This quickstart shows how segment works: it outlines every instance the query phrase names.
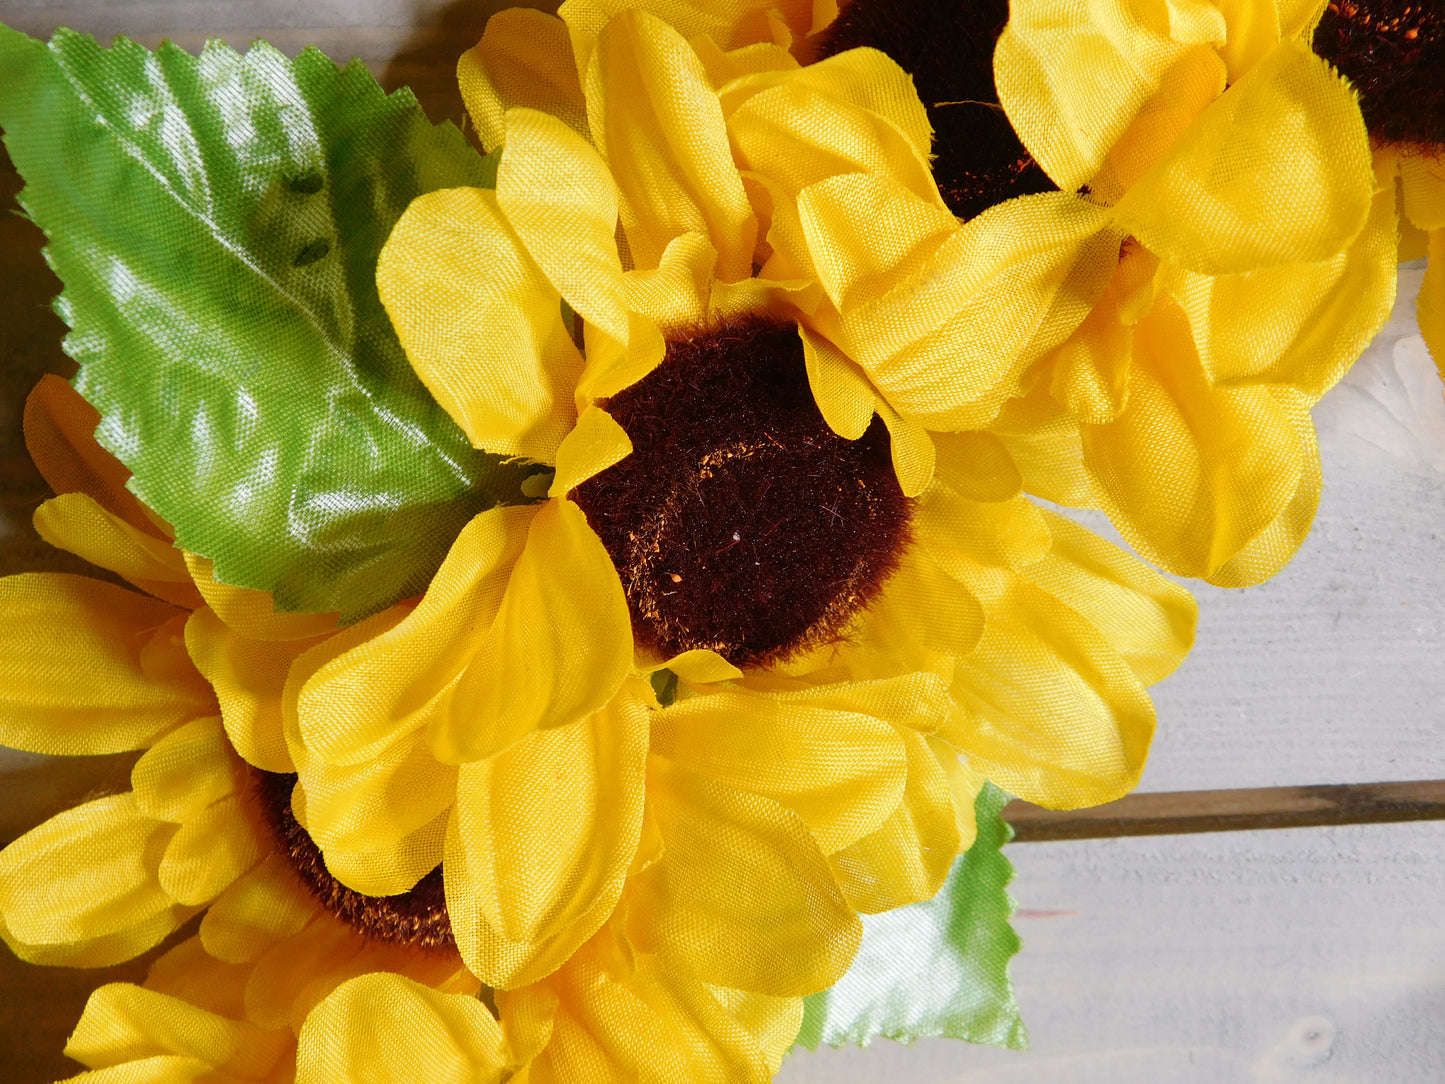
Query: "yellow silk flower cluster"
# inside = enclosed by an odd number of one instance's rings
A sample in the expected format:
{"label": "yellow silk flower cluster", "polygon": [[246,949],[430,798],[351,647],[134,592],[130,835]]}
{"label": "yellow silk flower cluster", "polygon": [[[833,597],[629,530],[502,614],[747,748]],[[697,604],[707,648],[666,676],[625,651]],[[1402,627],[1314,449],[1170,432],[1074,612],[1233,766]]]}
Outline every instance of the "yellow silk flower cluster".
{"label": "yellow silk flower cluster", "polygon": [[[463,64],[463,89],[485,139],[502,148],[495,190],[455,189],[420,197],[397,224],[378,265],[380,293],[416,372],[478,446],[556,464],[545,502],[482,514],[465,530],[420,605],[401,621],[333,657],[294,668],[308,827],[326,837],[310,794],[335,772],[390,751],[433,759],[445,784],[407,816],[463,895],[450,902],[477,932],[458,935],[465,959],[485,979],[503,987],[546,971],[572,952],[627,886],[630,908],[681,934],[681,918],[660,920],[680,890],[691,839],[728,893],[698,885],[688,911],[703,920],[659,954],[698,979],[788,995],[828,985],[852,953],[849,917],[819,936],[827,912],[815,902],[805,925],[770,873],[766,890],[744,868],[779,845],[795,816],[825,861],[795,865],[818,896],[866,913],[932,896],[971,826],[968,807],[985,777],[1039,804],[1066,806],[1110,800],[1135,783],[1153,723],[1144,685],[1173,670],[1193,632],[1188,596],[1105,542],[1028,502],[1001,441],[985,432],[934,432],[941,420],[970,414],[1085,313],[1060,279],[1053,244],[1093,210],[1071,195],[1040,196],[967,225],[945,211],[927,170],[928,126],[906,76],[884,55],[865,49],[805,68],[772,42],[726,51],[641,10],[623,10],[597,29],[529,12],[503,13]],[[856,440],[877,413],[887,425],[899,488],[915,501],[911,538],[873,604],[851,616],[848,632],[757,667],[696,645],[662,657],[638,642],[615,561],[578,505],[581,490],[635,452],[608,403],[668,366],[673,344],[721,322],[763,312],[794,327],[817,408],[837,436]],[[637,674],[674,672],[685,695],[652,716],[642,764],[598,764],[596,790],[569,813],[582,826],[619,777],[642,783],[576,842],[579,864],[526,886],[526,911],[498,856],[553,862],[558,840],[524,840],[535,818],[502,815],[541,772],[510,761],[632,712],[644,695]],[[703,807],[742,809],[776,808],[782,819],[750,828],[740,868],[723,876]],[[553,112],[511,102],[501,86],[536,88],[536,78],[491,78],[491,56],[516,57],[528,46]],[[979,364],[959,364],[953,342],[974,333]],[[627,876],[637,835],[656,864]],[[443,845],[431,826],[450,819]]]}
{"label": "yellow silk flower cluster", "polygon": [[[51,755],[101,755],[140,749],[129,791],[100,797],[54,817],[0,851],[0,938],[32,964],[99,968],[138,956],[203,911],[198,932],[158,958],[142,986],[114,982],[95,990],[65,1052],[91,1069],[76,1081],[196,1080],[321,1084],[342,1080],[464,1079],[481,1083],[509,1078],[526,1063],[537,1080],[769,1079],[800,1024],[801,1001],[711,986],[665,971],[653,956],[630,948],[617,922],[603,929],[543,986],[521,989],[508,1033],[478,997],[483,986],[434,922],[439,899],[402,931],[376,929],[377,903],[334,884],[325,899],[298,877],[295,851],[277,834],[260,770],[237,752],[279,769],[280,690],[290,659],[332,635],[333,618],[275,613],[269,595],[216,584],[205,563],[173,547],[169,530],[124,488],[128,472],[93,441],[97,413],[61,380],[46,377],[26,404],[26,441],[42,474],[59,495],[36,511],[36,527],[47,540],[127,579],[148,595],[75,575],[27,574],[0,579],[1,647],[13,667],[0,696],[0,743]],[[787,878],[777,855],[738,855],[767,863],[762,873]]]}
{"label": "yellow silk flower cluster", "polygon": [[1319,0],[1119,4],[1016,0],[993,59],[1000,100],[1021,141],[1054,182],[1109,209],[1116,228],[1128,235],[1113,279],[1089,318],[1040,371],[1034,390],[1005,414],[1018,436],[1010,442],[1033,490],[1066,504],[1102,507],[1139,552],[1172,572],[1241,587],[1269,577],[1291,557],[1306,534],[1320,495],[1318,454],[1308,408],[1341,377],[1386,318],[1395,293],[1394,183],[1373,173],[1368,140],[1353,92],[1307,44],[1323,5]]}
{"label": "yellow silk flower cluster", "polygon": [[[110,986],[98,992],[71,1048],[96,1067],[160,1058],[177,1074],[203,1064],[237,1079],[368,1079],[428,1059],[533,1081],[768,1079],[800,1024],[801,995],[830,986],[849,966],[865,914],[932,897],[973,835],[973,800],[986,779],[1039,804],[1063,808],[1112,800],[1138,781],[1155,723],[1145,686],[1173,671],[1192,642],[1195,608],[1188,594],[1110,544],[1028,500],[1004,440],[986,429],[1034,365],[1072,335],[1115,270],[1108,212],[1068,193],[1026,197],[962,224],[945,209],[928,171],[929,125],[907,77],[884,55],[865,49],[802,68],[784,46],[805,24],[744,3],[769,39],[742,40],[715,18],[689,36],[650,13],[569,3],[564,22],[530,12],[503,12],[462,66],[463,89],[480,131],[501,150],[495,189],[449,189],[417,199],[398,224],[377,269],[382,297],[417,373],[478,446],[556,467],[544,499],[481,513],[461,533],[425,595],[338,631],[333,618],[274,614],[268,596],[218,585],[123,488],[124,472],[92,446],[81,407],[47,383],[35,411],[73,471],[40,465],[61,495],[36,516],[41,533],[165,601],[70,577],[15,577],[0,585],[7,651],[24,661],[4,690],[1,741],[38,752],[88,754],[143,748],[130,794],[105,798],[44,824],[0,856],[0,917],[17,953],[44,962],[97,965],[136,955],[204,906],[200,936],[162,959],[145,991]],[[761,318],[791,329],[804,387],[840,447],[882,431],[908,518],[865,606],[849,587],[834,625],[762,660],[711,644],[663,651],[639,640],[618,565],[577,501],[635,450],[609,407],[668,367],[669,352],[715,328]],[[453,949],[378,943],[334,915],[410,899],[439,865]],[[266,824],[265,775],[296,774],[287,815],[324,860],[324,890],[298,891],[295,852]],[[73,672],[92,673],[93,704],[68,683]],[[470,995],[491,987],[501,1025]],[[64,642],[28,634],[38,626],[68,629]]]}
{"label": "yellow silk flower cluster", "polygon": [[[348,1072],[345,1034],[327,1023],[358,997],[384,988],[398,1023],[411,1016],[421,1057],[427,1055],[426,1009],[467,1022],[468,1040],[501,1068],[501,1030],[475,997],[481,987],[454,950],[420,951],[364,937],[325,909],[303,886],[257,807],[254,770],[233,750],[228,734],[249,735],[253,720],[277,709],[264,691],[266,654],[297,636],[316,639],[334,620],[274,613],[269,595],[215,584],[205,563],[174,548],[169,530],[124,487],[129,472],[93,441],[98,414],[64,382],[47,376],[26,402],[25,435],[36,465],[58,495],[36,511],[35,525],[44,538],[128,580],[147,594],[68,574],[26,574],[0,579],[1,648],[9,666],[0,698],[0,743],[34,752],[79,757],[143,750],[130,773],[132,790],[98,797],[52,818],[0,851],[0,936],[20,958],[36,964],[99,968],[139,956],[203,910],[199,931],[158,958],[143,986],[112,983],[94,992],[65,1052],[93,1070],[82,1080],[296,1080],[296,1036],[309,1016],[312,1070],[299,1076],[305,1082],[364,1078]],[[242,648],[236,680],[213,690],[190,657],[215,659],[216,640]]]}

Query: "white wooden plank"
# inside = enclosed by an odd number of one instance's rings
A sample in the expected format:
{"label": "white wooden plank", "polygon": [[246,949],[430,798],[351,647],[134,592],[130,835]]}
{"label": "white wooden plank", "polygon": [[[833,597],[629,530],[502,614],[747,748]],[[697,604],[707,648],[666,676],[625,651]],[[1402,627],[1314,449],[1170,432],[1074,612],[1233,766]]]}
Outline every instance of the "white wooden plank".
{"label": "white wooden plank", "polygon": [[389,90],[410,84],[433,119],[461,122],[463,113],[453,74],[457,55],[477,42],[490,14],[505,7],[528,6],[555,10],[556,0],[312,0],[306,3],[283,0],[145,0],[121,3],[108,0],[0,0],[0,23],[44,39],[61,25],[96,36],[102,43],[121,33],[153,48],[167,38],[193,51],[215,36],[242,50],[260,36],[290,55],[314,44],[340,62],[359,56]]}
{"label": "white wooden plank", "polygon": [[1422,270],[1400,271],[1400,296],[1390,323],[1343,381],[1315,408],[1324,472],[1324,493],[1313,531],[1296,559],[1272,581],[1240,592],[1193,584],[1202,607],[1197,647],[1180,671],[1154,690],[1160,723],[1142,790],[1186,790],[1344,782],[1397,781],[1445,777],[1445,517],[1445,391],[1413,317]]}
{"label": "white wooden plank", "polygon": [[778,1084],[864,1084],[905,1081],[915,1084],[1229,1084],[1307,1081],[1311,1084],[1440,1084],[1445,1074],[1445,925],[1440,919],[1445,889],[1445,824],[1431,823],[1019,845],[1007,849],[1018,870],[1011,891],[1023,907],[1015,921],[1025,945],[1013,968],[1017,993],[1034,1047],[1027,1053],[992,1050],[946,1040],[926,1040],[911,1048],[880,1040],[865,1051],[855,1048],[796,1055],[783,1067]]}

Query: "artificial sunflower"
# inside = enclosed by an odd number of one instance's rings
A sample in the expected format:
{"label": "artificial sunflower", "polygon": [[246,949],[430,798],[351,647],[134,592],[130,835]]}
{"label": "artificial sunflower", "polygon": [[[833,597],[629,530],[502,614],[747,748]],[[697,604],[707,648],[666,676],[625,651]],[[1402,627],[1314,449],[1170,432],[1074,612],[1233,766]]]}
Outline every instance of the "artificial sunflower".
{"label": "artificial sunflower", "polygon": [[[202,939],[223,958],[270,949],[276,940],[300,933],[322,908],[299,902],[308,873],[317,893],[345,891],[318,879],[319,857],[286,812],[290,777],[255,768],[239,755],[227,732],[250,735],[247,721],[271,710],[253,691],[237,685],[219,695],[193,663],[195,624],[227,621],[274,639],[253,641],[253,662],[272,649],[289,652],[281,634],[307,633],[314,644],[332,617],[275,614],[264,594],[217,585],[204,565],[171,546],[168,529],[125,488],[128,471],[93,441],[96,412],[63,381],[47,376],[26,402],[25,437],[41,473],[60,494],[37,509],[35,523],[44,538],[134,582],[152,597],[80,576],[36,573],[0,579],[6,657],[12,661],[0,700],[0,741],[11,747],[53,755],[94,755],[143,750],[131,773],[132,791],[96,799],[50,820],[8,846],[0,857],[0,930],[17,955],[34,962],[99,967],[134,957],[154,945],[203,908]],[[392,941],[447,941],[419,921],[390,931]],[[370,930],[377,918],[348,896],[355,923]]]}
{"label": "artificial sunflower", "polygon": [[821,55],[866,44],[889,52],[914,76],[936,132],[934,170],[950,207],[961,216],[979,215],[1009,197],[1058,189],[1080,192],[1106,216],[1115,244],[1115,275],[1091,297],[1094,309],[1065,342],[1031,367],[991,428],[1008,442],[1031,491],[1067,505],[1102,507],[1139,552],[1172,572],[1237,587],[1269,577],[1290,558],[1308,531],[1319,494],[1318,455],[1307,407],[1342,375],[1386,317],[1393,298],[1391,198],[1373,178],[1357,107],[1347,89],[1305,45],[1321,3],[1191,3],[1180,9],[986,0],[960,5],[921,0],[852,0],[822,38]]}
{"label": "artificial sunflower", "polygon": [[[368,897],[339,883],[291,809],[295,775],[261,769],[239,756],[226,734],[238,733],[253,757],[285,770],[284,747],[255,742],[276,710],[268,680],[297,653],[293,641],[251,639],[222,618],[254,634],[312,633],[301,641],[314,646],[332,618],[274,614],[263,595],[220,587],[207,575],[196,577],[220,609],[212,611],[187,575],[185,557],[167,542],[168,528],[125,489],[126,469],[93,441],[96,413],[61,380],[46,377],[26,404],[26,442],[58,496],[36,512],[41,533],[176,604],[77,576],[30,574],[0,580],[7,657],[19,663],[0,700],[0,739],[13,747],[66,756],[144,750],[131,772],[132,791],[97,798],[47,821],[0,851],[0,937],[28,962],[67,966],[102,967],[143,953],[200,911],[200,931],[156,960],[144,985],[110,984],[95,991],[66,1051],[96,1072],[76,1079],[99,1080],[129,1073],[216,1073],[219,1079],[253,1081],[403,1079],[418,1056],[467,1070],[467,1080],[498,1080],[519,1066],[455,948],[439,869],[398,898]],[[796,1031],[802,1001],[701,985],[647,954],[584,952],[551,980],[574,991],[559,998],[534,990],[524,1001],[525,1059],[561,1064],[552,1077],[582,1082],[599,1076],[564,1068],[571,1057],[566,1020],[593,1012],[588,1034],[648,1065],[697,1065],[696,1077],[770,1079]],[[213,689],[193,664],[192,655],[222,680]],[[549,1013],[563,1017],[549,1048]],[[79,669],[91,679],[79,689],[68,680]],[[611,1014],[619,997],[632,1011]],[[231,665],[216,664],[224,647]]]}
{"label": "artificial sunflower", "polygon": [[[416,200],[396,226],[378,266],[379,291],[416,372],[477,446],[556,466],[542,503],[484,512],[463,530],[424,598],[335,635],[297,658],[285,683],[281,735],[300,776],[296,812],[344,883],[399,893],[440,861],[459,949],[473,971],[500,990],[526,987],[550,977],[624,911],[627,944],[687,979],[782,998],[824,988],[846,969],[858,937],[857,913],[931,897],[972,833],[972,801],[985,777],[1045,805],[1106,802],[1137,781],[1154,723],[1144,686],[1175,667],[1193,634],[1192,600],[1109,545],[1028,502],[1002,443],[986,433],[932,435],[884,398],[905,387],[936,409],[968,409],[967,376],[941,372],[924,395],[921,337],[901,299],[935,290],[930,319],[955,317],[983,291],[1036,280],[1034,327],[1012,327],[1016,347],[1065,334],[1060,285],[1035,265],[1015,269],[943,210],[924,166],[918,105],[895,66],[871,51],[803,70],[793,61],[714,84],[736,55],[696,50],[657,17],[624,11],[592,43],[583,104],[591,140],[559,117],[528,107],[507,108],[495,189],[448,189]],[[832,182],[860,165],[936,229],[896,251],[879,230],[842,248],[851,219],[825,207]],[[816,329],[869,320],[894,332],[894,351],[869,370]],[[346,865],[352,841],[391,844],[394,861]],[[782,99],[805,102],[770,142]],[[849,140],[831,144],[821,119],[848,121]],[[750,141],[753,169],[738,170],[733,141]],[[1068,219],[1061,195],[1036,213]],[[832,277],[808,275],[818,252]]]}
{"label": "artificial sunflower", "polygon": [[1360,96],[1360,104],[1375,152],[1377,174],[1385,184],[1397,177],[1401,261],[1429,258],[1417,305],[1421,333],[1445,378],[1445,14],[1438,5],[1417,0],[1345,0],[1326,4],[1314,32],[1314,48],[1348,78]]}

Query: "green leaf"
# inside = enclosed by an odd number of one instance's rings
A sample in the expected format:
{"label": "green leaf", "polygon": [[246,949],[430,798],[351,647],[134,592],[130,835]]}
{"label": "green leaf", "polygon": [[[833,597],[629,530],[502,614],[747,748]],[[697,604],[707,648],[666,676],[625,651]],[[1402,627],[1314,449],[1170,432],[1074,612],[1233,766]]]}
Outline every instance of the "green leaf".
{"label": "green leaf", "polygon": [[934,899],[865,918],[861,948],[851,968],[833,988],[805,999],[805,1017],[796,1043],[812,1051],[821,1043],[836,1047],[852,1042],[865,1046],[878,1035],[907,1043],[921,1037],[947,1037],[1023,1050],[1028,1041],[1008,975],[1008,964],[1020,943],[1008,920],[1014,906],[1006,892],[1013,868],[1000,849],[1013,833],[1000,814],[1008,796],[989,784],[975,802],[979,836],[969,851],[957,861],[940,893]]}
{"label": "green leaf", "polygon": [[72,328],[65,349],[81,365],[75,386],[102,413],[97,439],[134,472],[133,491],[175,526],[179,545],[211,559],[222,582],[273,591],[280,609],[340,613],[349,622],[423,590],[464,523],[499,499],[514,500],[530,467],[477,451],[414,376],[380,303],[374,281],[376,257],[396,219],[415,196],[441,187],[494,184],[495,162],[482,159],[452,125],[431,126],[409,91],[387,96],[358,61],[340,69],[314,48],[293,61],[261,42],[243,56],[213,41],[196,58],[168,43],[153,53],[124,38],[103,49],[91,38],[62,29],[47,45],[0,26],[0,128],[26,185],[20,203],[51,239],[46,256],[66,286],[55,308]]}

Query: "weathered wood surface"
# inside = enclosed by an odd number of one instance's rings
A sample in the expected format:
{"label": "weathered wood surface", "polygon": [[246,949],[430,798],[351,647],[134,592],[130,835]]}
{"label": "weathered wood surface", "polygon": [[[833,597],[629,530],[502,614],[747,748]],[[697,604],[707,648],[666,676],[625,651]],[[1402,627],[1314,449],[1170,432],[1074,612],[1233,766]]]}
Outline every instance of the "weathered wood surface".
{"label": "weathered wood surface", "polygon": [[[1445,1080],[1445,923],[1441,923],[1444,828],[1425,823],[1048,843],[1012,847],[1025,951],[1015,968],[1020,997],[1036,1043],[1033,1055],[1013,1055],[939,1042],[797,1057],[784,1069],[783,1081],[1171,1082]],[[1081,815],[1013,811],[1024,833],[1096,832],[1250,824],[1248,817],[1341,815],[1313,786],[1445,779],[1445,665],[1445,398],[1410,317],[1419,270],[1402,272],[1402,302],[1391,325],[1347,379],[1316,410],[1327,483],[1314,534],[1294,564],[1271,583],[1242,593],[1201,588],[1200,646],[1179,673],[1155,689],[1161,724],[1142,792],[1114,808]],[[166,36],[191,49],[215,35],[240,48],[261,35],[291,54],[313,43],[340,60],[358,54],[390,89],[409,82],[435,119],[463,120],[452,76],[456,54],[474,42],[498,0],[445,3],[434,0],[259,0],[139,2],[0,0],[0,21],[41,37],[66,24],[103,38],[122,32],[153,46]],[[94,573],[79,561],[47,550],[29,528],[29,514],[46,493],[24,454],[18,423],[23,394],[43,371],[70,371],[57,343],[64,330],[47,306],[58,285],[43,265],[38,232],[17,216],[0,214],[0,573],[42,568]],[[0,1081],[28,1084],[75,1071],[57,1052],[91,984],[144,973],[140,964],[102,974],[27,968],[0,951]],[[66,763],[0,752],[0,842],[96,790],[124,785],[124,762]],[[1346,812],[1357,818],[1400,800],[1431,816],[1440,803],[1439,784],[1390,789]],[[7,205],[20,183],[0,157],[0,197]]]}
{"label": "weathered wood surface", "polygon": [[1022,905],[1015,922],[1025,944],[1012,972],[1033,1046],[1028,1054],[987,1049],[929,1039],[909,1048],[878,1040],[866,1052],[825,1050],[792,1058],[778,1077],[779,1084],[1348,1084],[1438,1084],[1445,1079],[1445,931],[1441,918],[1445,887],[1445,823],[1426,823],[1050,843],[1010,848],[1018,872],[1010,890]]}
{"label": "weathered wood surface", "polygon": [[225,0],[149,0],[118,2],[99,0],[0,0],[0,22],[38,37],[47,37],[60,25],[91,34],[104,42],[121,33],[153,48],[166,38],[194,52],[209,38],[218,38],[243,51],[258,36],[290,55],[314,44],[340,62],[359,56],[389,90],[409,85],[434,119],[462,120],[463,111],[454,78],[457,56],[477,41],[491,13],[504,7],[525,6],[555,10],[557,0],[366,0]]}
{"label": "weathered wood surface", "polygon": [[1445,820],[1445,779],[1377,784],[1335,784],[1293,787],[1224,789],[1203,791],[1134,793],[1108,805],[1075,811],[1051,811],[1015,800],[1004,810],[1019,843],[1213,832]]}

